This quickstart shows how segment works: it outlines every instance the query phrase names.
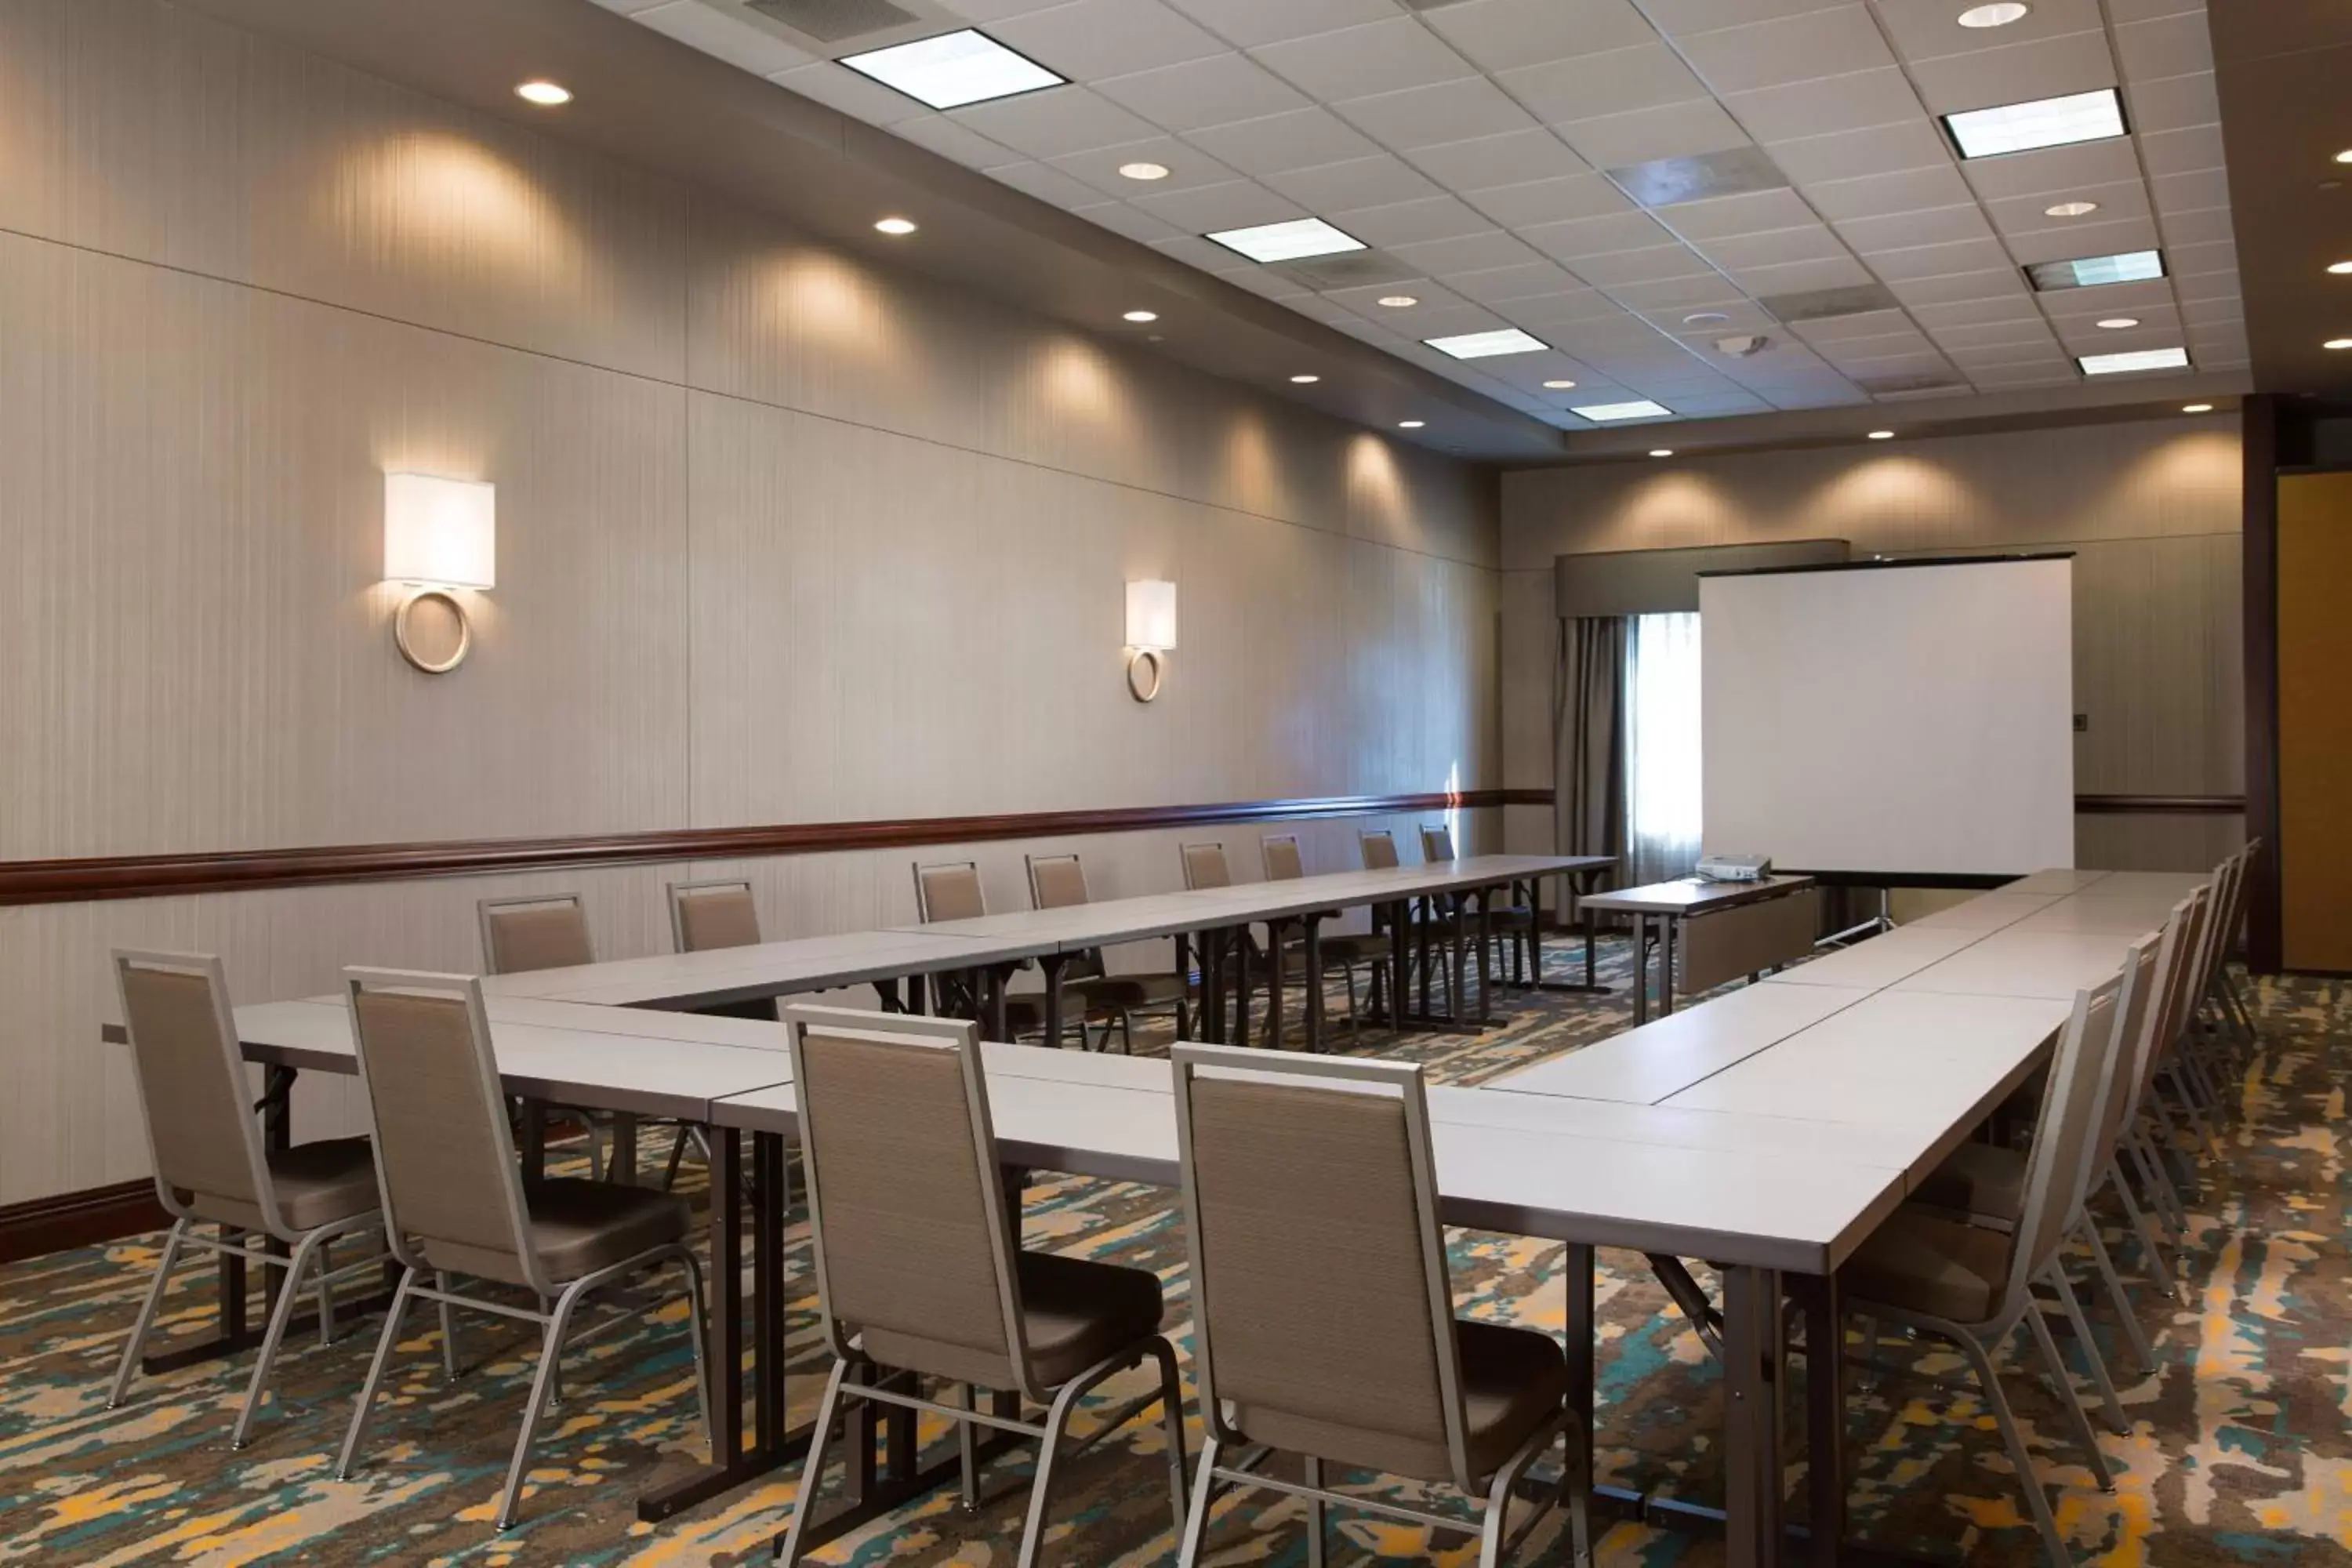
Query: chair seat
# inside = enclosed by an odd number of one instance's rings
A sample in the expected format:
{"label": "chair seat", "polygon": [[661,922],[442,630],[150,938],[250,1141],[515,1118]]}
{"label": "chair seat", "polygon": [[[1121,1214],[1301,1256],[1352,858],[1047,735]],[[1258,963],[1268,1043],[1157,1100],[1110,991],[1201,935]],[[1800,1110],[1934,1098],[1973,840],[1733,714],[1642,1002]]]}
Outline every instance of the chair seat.
{"label": "chair seat", "polygon": [[1186,976],[1171,973],[1108,975],[1071,981],[1065,989],[1084,1000],[1088,1006],[1131,1008],[1167,1004],[1181,1000],[1190,993]]}
{"label": "chair seat", "polygon": [[[375,1211],[381,1205],[371,1141],[364,1135],[300,1143],[268,1157],[284,1223],[293,1231],[304,1231]],[[245,1205],[222,1203],[205,1206],[233,1209],[245,1224],[259,1218],[257,1212],[248,1213]]]}
{"label": "chair seat", "polygon": [[1321,958],[1325,964],[1386,962],[1391,947],[1385,938],[1363,933],[1340,933],[1318,937],[1318,943]]}
{"label": "chair seat", "polygon": [[1567,1363],[1559,1342],[1548,1333],[1483,1321],[1458,1320],[1455,1324],[1463,1385],[1467,1451],[1473,1478],[1484,1478],[1498,1468],[1533,1433],[1562,1410],[1568,1389]]}
{"label": "chair seat", "polygon": [[2019,1151],[1993,1143],[1972,1142],[1961,1145],[1922,1182],[1912,1199],[1932,1207],[2015,1222],[2021,1215],[2027,1156]]}
{"label": "chair seat", "polygon": [[1034,1372],[1041,1384],[1059,1385],[1097,1362],[1160,1331],[1164,1309],[1160,1279],[1149,1271],[1062,1255],[1023,1250],[1016,1258],[1025,1333]]}
{"label": "chair seat", "polygon": [[2010,1266],[2011,1237],[2009,1234],[1900,1209],[1881,1226],[1839,1271],[1839,1283],[1854,1312],[1867,1312],[1872,1303],[1969,1326],[1990,1319]]}
{"label": "chair seat", "polygon": [[681,1241],[688,1236],[691,1218],[686,1199],[659,1191],[573,1178],[557,1178],[525,1182],[524,1194],[531,1223],[533,1247],[551,1281],[564,1284],[656,1247]]}

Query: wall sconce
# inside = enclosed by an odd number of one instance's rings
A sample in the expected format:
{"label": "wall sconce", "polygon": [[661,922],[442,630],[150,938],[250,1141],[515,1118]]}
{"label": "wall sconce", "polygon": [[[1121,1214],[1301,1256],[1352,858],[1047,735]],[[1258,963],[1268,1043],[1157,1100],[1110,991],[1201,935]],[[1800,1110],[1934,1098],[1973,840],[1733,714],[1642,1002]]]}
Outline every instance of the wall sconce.
{"label": "wall sconce", "polygon": [[384,581],[409,585],[393,621],[395,645],[404,658],[418,670],[437,675],[457,668],[470,649],[471,630],[465,608],[451,589],[489,589],[495,585],[495,485],[410,473],[385,474]]}
{"label": "wall sconce", "polygon": [[1163,655],[1177,647],[1176,584],[1169,581],[1139,580],[1126,584],[1126,641],[1129,651],[1126,679],[1135,700],[1149,703],[1159,694],[1163,672]]}

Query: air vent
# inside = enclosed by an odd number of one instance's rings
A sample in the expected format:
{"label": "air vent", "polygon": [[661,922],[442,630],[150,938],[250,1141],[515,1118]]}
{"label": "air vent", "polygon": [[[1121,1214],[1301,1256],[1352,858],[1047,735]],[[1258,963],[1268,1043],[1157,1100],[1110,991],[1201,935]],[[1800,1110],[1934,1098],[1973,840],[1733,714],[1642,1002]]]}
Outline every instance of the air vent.
{"label": "air vent", "polygon": [[1316,289],[1324,290],[1401,282],[1423,277],[1422,273],[1381,251],[1368,249],[1282,264],[1280,269],[1299,282]]}
{"label": "air vent", "polygon": [[1884,285],[1874,284],[1811,290],[1759,298],[1758,302],[1785,324],[1899,309],[1899,303]]}
{"label": "air vent", "polygon": [[1467,3],[1467,0],[1403,0],[1406,8],[1415,12],[1427,12]]}
{"label": "air vent", "polygon": [[1872,377],[1856,377],[1855,384],[1874,395],[1887,397],[1921,395],[1945,391],[1965,391],[1967,384],[1945,371]]}
{"label": "air vent", "polygon": [[920,15],[887,0],[742,0],[744,8],[826,45],[837,45],[925,20]]}

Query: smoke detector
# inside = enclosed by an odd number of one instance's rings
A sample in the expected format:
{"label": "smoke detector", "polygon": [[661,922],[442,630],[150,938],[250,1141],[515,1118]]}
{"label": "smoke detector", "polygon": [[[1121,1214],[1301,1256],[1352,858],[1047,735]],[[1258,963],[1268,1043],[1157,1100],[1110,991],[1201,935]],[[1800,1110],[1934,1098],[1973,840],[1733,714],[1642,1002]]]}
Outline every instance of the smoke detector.
{"label": "smoke detector", "polygon": [[1768,346],[1769,338],[1762,334],[1728,335],[1716,340],[1714,346],[1717,353],[1727,357],[1749,357],[1759,353]]}

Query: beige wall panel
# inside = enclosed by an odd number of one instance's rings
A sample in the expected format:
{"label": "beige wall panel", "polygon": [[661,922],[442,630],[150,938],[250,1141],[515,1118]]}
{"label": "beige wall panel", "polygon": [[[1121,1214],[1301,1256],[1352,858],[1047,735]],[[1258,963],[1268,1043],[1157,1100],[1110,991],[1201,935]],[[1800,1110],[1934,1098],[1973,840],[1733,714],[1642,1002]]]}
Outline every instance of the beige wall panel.
{"label": "beige wall panel", "polygon": [[2078,865],[2106,869],[2210,870],[2245,843],[2244,817],[2240,813],[2203,815],[2091,815],[2077,816],[2076,852]]}
{"label": "beige wall panel", "polygon": [[2083,794],[2238,795],[2243,790],[2242,546],[2239,533],[2231,532],[2089,542],[2074,547],[2075,710],[2089,716],[2090,729],[2077,737],[2076,789]]}
{"label": "beige wall panel", "polygon": [[[19,237],[0,235],[0,529],[16,551],[0,598],[0,708],[12,740],[0,805],[0,858],[211,850],[330,842],[595,831],[676,825],[684,814],[685,685],[682,397],[672,388]],[[383,471],[408,467],[499,484],[499,587],[474,601],[478,644],[467,664],[440,679],[410,670],[391,646],[392,591],[382,585]]]}
{"label": "beige wall panel", "polygon": [[0,226],[551,354],[677,381],[682,374],[685,195],[681,187],[518,125],[461,109],[152,0],[0,0]]}

